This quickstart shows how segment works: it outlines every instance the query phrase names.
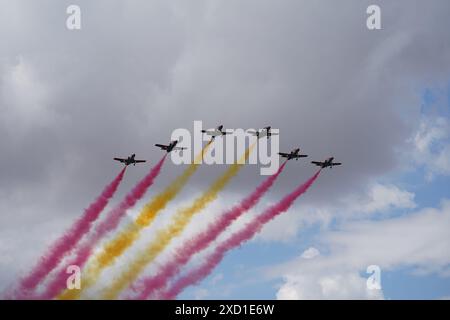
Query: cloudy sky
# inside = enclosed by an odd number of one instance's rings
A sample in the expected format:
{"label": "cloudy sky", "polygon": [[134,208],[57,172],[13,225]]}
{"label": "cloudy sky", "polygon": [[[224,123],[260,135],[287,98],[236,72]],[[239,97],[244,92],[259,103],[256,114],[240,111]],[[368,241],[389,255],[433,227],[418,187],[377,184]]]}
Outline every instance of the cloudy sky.
{"label": "cloudy sky", "polygon": [[[112,157],[134,153],[154,164],[162,155],[152,145],[167,142],[174,128],[192,129],[194,120],[200,120],[209,128],[221,123],[228,128],[254,128],[269,125],[280,129],[280,143],[283,151],[299,146],[318,161],[332,154],[345,165],[323,173],[311,190],[286,214],[271,223],[253,241],[230,253],[211,276],[182,294],[181,298],[253,298],[276,299],[339,298],[450,298],[450,34],[450,3],[446,0],[359,1],[268,0],[130,1],[0,0],[0,273],[0,292],[31,267],[50,242],[67,229],[119,170]],[[187,231],[157,260],[162,263],[175,247],[204,226],[211,218],[243,197],[263,179],[257,166],[249,165],[203,213],[196,217]],[[136,250],[151,239],[152,231],[168,222],[175,209],[199,194],[226,166],[203,166],[173,203],[164,211],[136,246]],[[268,196],[231,229],[238,230],[245,222],[315,172],[308,160],[290,163]],[[149,170],[147,165],[129,169],[112,206]],[[184,169],[168,162],[146,200]],[[66,8],[71,4],[80,5],[82,30],[66,29]],[[376,2],[381,8],[382,30],[367,30],[367,7]],[[367,269],[371,265],[380,266],[382,290],[367,290]],[[101,288],[117,270],[106,271],[97,287]],[[137,214],[144,201],[129,212],[130,219]],[[129,257],[125,255],[118,265],[125,265]],[[201,254],[190,263],[200,263]],[[152,265],[145,274],[154,272]]]}

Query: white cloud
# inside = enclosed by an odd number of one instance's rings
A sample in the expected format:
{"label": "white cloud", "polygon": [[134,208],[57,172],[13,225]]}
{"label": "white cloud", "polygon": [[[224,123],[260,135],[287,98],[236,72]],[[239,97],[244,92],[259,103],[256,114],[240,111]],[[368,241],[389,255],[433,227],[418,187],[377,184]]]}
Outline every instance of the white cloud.
{"label": "white cloud", "polygon": [[281,286],[276,295],[277,299],[282,300],[297,300],[320,299],[355,299],[382,298],[382,292],[379,290],[373,290],[367,289],[366,280],[355,272],[339,273],[330,273],[326,274],[318,272],[314,274],[300,275],[286,279],[286,282]]}
{"label": "white cloud", "polygon": [[310,247],[302,253],[301,257],[305,259],[311,259],[319,255],[321,255],[320,254],[319,250],[313,247]]}
{"label": "white cloud", "polygon": [[320,243],[330,251],[325,255],[318,255],[312,259],[305,259],[302,255],[292,261],[279,266],[273,267],[267,272],[270,276],[283,277],[284,281],[277,294],[277,298],[283,299],[294,298],[302,299],[319,298],[334,298],[338,299],[357,298],[382,298],[382,292],[366,289],[366,279],[359,274],[366,271],[367,266],[374,264],[381,268],[381,283],[383,284],[383,271],[392,270],[402,267],[410,267],[424,275],[434,273],[444,276],[448,276],[448,266],[450,262],[450,237],[448,231],[450,227],[450,200],[444,200],[440,208],[432,208],[424,209],[409,215],[378,221],[355,221],[344,224],[341,230],[329,232],[322,235]]}
{"label": "white cloud", "polygon": [[[381,298],[383,293],[379,290],[369,290],[366,285],[366,280],[356,272],[339,273],[332,269],[330,270],[317,269],[317,270],[307,274],[290,274],[285,277],[285,283],[279,289],[276,295],[277,299],[284,300],[326,299],[354,299]],[[300,257],[303,259],[313,259],[319,256],[320,251],[312,247],[305,250]]]}
{"label": "white cloud", "polygon": [[[307,274],[296,273],[285,276],[285,282],[279,289],[276,295],[277,299],[285,300],[324,299],[352,299],[381,298],[383,293],[379,290],[371,290],[367,288],[365,279],[356,272],[342,272],[333,269],[325,270],[319,268]],[[314,259],[320,255],[320,251],[313,247],[310,247],[301,254],[300,259]]]}
{"label": "white cloud", "polygon": [[450,175],[450,124],[446,118],[440,117],[424,117],[421,122],[417,132],[411,140],[414,147],[413,158],[414,162],[419,165],[424,166],[426,170],[426,176],[427,180],[432,180],[435,175]]}
{"label": "white cloud", "polygon": [[393,185],[383,185],[376,182],[367,192],[367,194],[357,197],[351,196],[345,201],[348,205],[346,212],[369,214],[383,212],[394,209],[411,209],[416,207],[416,203],[414,201],[415,194],[399,188]]}
{"label": "white cloud", "polygon": [[297,289],[293,287],[290,283],[287,283],[284,285],[278,290],[277,295],[277,299],[280,300],[300,300],[300,296]]}
{"label": "white cloud", "polygon": [[427,152],[435,141],[443,139],[448,136],[448,125],[447,120],[443,118],[431,119],[424,118],[421,123],[418,131],[415,135],[413,139],[417,151],[422,152]]}
{"label": "white cloud", "polygon": [[304,206],[300,203],[284,214],[277,218],[269,224],[265,226],[258,239],[268,241],[288,242],[296,238],[298,231],[304,227],[317,223],[325,230],[333,220],[337,220],[342,221],[366,218],[374,214],[381,213],[385,214],[396,209],[412,209],[417,206],[414,200],[415,194],[411,192],[401,189],[395,185],[375,183],[366,190],[358,191],[346,197],[340,202],[332,207],[324,206],[315,206],[317,207]]}

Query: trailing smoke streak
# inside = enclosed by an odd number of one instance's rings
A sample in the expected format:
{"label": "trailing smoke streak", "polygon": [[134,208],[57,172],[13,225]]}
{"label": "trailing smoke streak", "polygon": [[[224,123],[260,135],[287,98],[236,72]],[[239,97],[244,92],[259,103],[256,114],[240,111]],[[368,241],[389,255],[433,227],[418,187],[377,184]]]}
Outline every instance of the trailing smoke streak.
{"label": "trailing smoke streak", "polygon": [[219,244],[209,256],[197,267],[188,272],[173,283],[168,289],[163,291],[159,297],[163,299],[172,299],[176,298],[178,294],[188,286],[196,284],[210,274],[215,267],[220,263],[227,251],[231,250],[246,241],[250,239],[261,230],[264,225],[280,214],[288,210],[293,203],[297,198],[308,190],[320,174],[320,170],[306,182],[298,187],[292,192],[286,196],[280,201],[267,209],[260,215],[255,218],[251,221],[241,230],[232,234],[229,238]]}
{"label": "trailing smoke streak", "polygon": [[36,265],[27,276],[21,279],[13,294],[18,299],[25,299],[46,276],[52,270],[57,266],[62,259],[90,229],[92,225],[114,195],[124,176],[127,167],[124,167],[113,181],[105,187],[100,196],[85,210],[83,215],[75,221],[71,228],[67,231],[50,246],[46,254],[41,257]]}
{"label": "trailing smoke streak", "polygon": [[75,265],[81,268],[84,266],[96,245],[107,233],[115,229],[118,225],[120,221],[125,215],[128,209],[132,208],[144,195],[159,174],[167,156],[167,153],[149,172],[146,176],[139,181],[135,186],[116,207],[106,214],[104,220],[97,225],[94,230],[82,244],[77,249],[75,253],[75,257],[65,264],[57,271],[55,275],[46,286],[43,293],[35,298],[44,299],[52,299],[63,290],[65,289],[67,276],[66,267],[70,265]]}
{"label": "trailing smoke streak", "polygon": [[200,196],[193,201],[192,205],[178,210],[169,226],[157,232],[154,240],[149,243],[141,252],[137,254],[135,258],[131,263],[127,264],[127,269],[116,278],[109,287],[104,290],[102,299],[113,299],[117,298],[121,291],[134,281],[137,277],[149,263],[153,261],[156,256],[169,244],[171,240],[180,234],[189,223],[194,215],[202,210],[211,202],[216,199],[218,194],[239,171],[248,158],[251,152],[256,145],[257,140],[246,150],[243,156],[239,159],[237,163],[233,164],[217,179],[214,182],[207,191],[203,192]]}
{"label": "trailing smoke streak", "polygon": [[229,226],[244,213],[251,209],[262,197],[270,188],[283,170],[287,162],[284,162],[279,168],[277,172],[263,181],[251,194],[242,200],[239,204],[219,215],[217,219],[208,224],[204,231],[198,234],[175,250],[175,255],[159,269],[157,274],[143,279],[132,285],[133,291],[141,293],[129,299],[143,300],[148,298],[151,294],[164,287],[174,275],[178,273],[183,265],[187,263],[192,256],[204,249],[222,233]]}
{"label": "trailing smoke streak", "polygon": [[193,163],[189,165],[182,175],[178,177],[164,190],[147,203],[141,211],[136,220],[127,225],[118,235],[104,245],[100,253],[93,257],[93,261],[86,265],[86,270],[83,279],[83,287],[79,290],[66,290],[57,297],[60,299],[78,299],[84,291],[92,286],[97,280],[103,270],[114,263],[118,257],[122,255],[139,237],[143,229],[152,223],[159,212],[166,207],[167,203],[173,199],[180,191],[196,171],[204,154],[211,144],[210,141],[202,150],[200,154],[196,156]]}

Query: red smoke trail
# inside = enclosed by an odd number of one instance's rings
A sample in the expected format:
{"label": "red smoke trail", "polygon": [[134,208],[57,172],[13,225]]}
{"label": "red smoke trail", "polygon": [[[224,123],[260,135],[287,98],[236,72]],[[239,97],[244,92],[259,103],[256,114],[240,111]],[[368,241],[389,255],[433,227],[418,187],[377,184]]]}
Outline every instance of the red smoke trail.
{"label": "red smoke trail", "polygon": [[196,284],[210,274],[214,268],[218,265],[223,258],[226,252],[238,246],[244,242],[252,238],[256,233],[260,231],[263,226],[277,216],[289,209],[289,208],[298,197],[307,191],[317,178],[320,172],[320,170],[306,182],[298,187],[292,192],[286,196],[279,202],[265,210],[262,214],[258,216],[245,226],[245,228],[231,235],[232,236],[219,244],[215,249],[212,254],[208,256],[204,262],[198,267],[193,269],[183,276],[175,281],[167,290],[162,292],[160,297],[164,299],[173,299],[185,288],[190,285]]}
{"label": "red smoke trail", "polygon": [[222,214],[214,221],[210,223],[206,229],[187,242],[181,247],[176,250],[175,255],[170,261],[164,264],[156,275],[143,279],[133,286],[134,291],[142,292],[133,299],[145,299],[151,294],[164,286],[169,280],[173,276],[179,272],[181,267],[195,254],[205,248],[213,241],[235,220],[254,206],[269,189],[283,170],[287,162],[284,162],[279,168],[277,172],[263,181],[251,194],[242,200],[239,204]]}
{"label": "red smoke trail", "polygon": [[75,265],[82,268],[89,258],[92,251],[95,246],[103,237],[106,234],[117,227],[122,217],[124,217],[127,210],[134,206],[137,201],[141,199],[147,190],[153,183],[155,179],[159,174],[167,155],[167,153],[150,171],[126,196],[121,202],[106,215],[104,220],[95,227],[94,231],[77,249],[75,253],[75,257],[61,267],[45,288],[43,293],[35,298],[44,299],[51,299],[58,295],[63,290],[66,288],[66,280],[68,276],[66,272],[66,267],[70,265]]}
{"label": "red smoke trail", "polygon": [[52,244],[47,253],[40,258],[34,269],[19,282],[17,292],[19,296],[23,298],[39,284],[53,268],[55,268],[67,252],[69,252],[90,228],[93,223],[98,217],[115,193],[125,173],[126,167],[124,167],[115,179],[107,186],[105,188],[99,197],[85,210],[83,215],[73,224],[71,228]]}

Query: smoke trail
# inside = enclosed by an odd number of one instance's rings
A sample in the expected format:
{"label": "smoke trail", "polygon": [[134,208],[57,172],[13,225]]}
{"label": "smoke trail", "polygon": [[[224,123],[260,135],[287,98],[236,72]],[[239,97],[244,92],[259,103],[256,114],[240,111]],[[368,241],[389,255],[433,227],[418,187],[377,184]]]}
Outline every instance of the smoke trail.
{"label": "smoke trail", "polygon": [[239,204],[219,215],[217,219],[208,224],[204,231],[198,234],[192,239],[190,239],[176,250],[174,257],[163,265],[159,270],[157,274],[143,279],[133,286],[134,291],[141,292],[132,299],[137,299],[141,300],[145,299],[154,292],[166,285],[172,276],[178,273],[183,265],[188,262],[191,257],[205,248],[213,241],[231,224],[244,213],[253,207],[271,187],[283,170],[287,162],[284,162],[279,168],[277,172],[263,181],[251,194],[242,200]]}
{"label": "smoke trail", "polygon": [[74,223],[68,231],[67,231],[50,246],[47,253],[40,258],[37,264],[28,275],[21,279],[16,290],[17,298],[22,299],[26,297],[45,277],[51,270],[57,266],[66,253],[70,251],[74,246],[90,228],[92,224],[98,217],[115,193],[125,173],[126,167],[124,167],[113,181],[105,187],[100,196],[85,210],[83,215]]}
{"label": "smoke trail", "polygon": [[183,276],[175,281],[167,290],[162,292],[160,297],[164,299],[173,299],[185,288],[190,285],[196,284],[210,274],[214,268],[218,265],[223,258],[226,252],[238,246],[244,242],[252,238],[255,234],[261,230],[264,225],[288,209],[298,197],[307,191],[317,178],[320,172],[320,170],[306,182],[298,187],[292,192],[286,196],[280,201],[267,209],[260,215],[253,219],[250,223],[246,224],[245,228],[233,234],[227,239],[221,243],[214,249],[213,253],[206,258],[199,267],[193,269]]}
{"label": "smoke trail", "polygon": [[128,209],[132,208],[143,196],[159,174],[167,156],[167,153],[148,173],[145,177],[140,180],[118,205],[111,210],[99,224],[95,227],[94,232],[90,234],[88,238],[78,247],[75,253],[75,257],[65,264],[57,271],[55,275],[46,286],[43,293],[37,297],[40,299],[52,299],[63,290],[65,289],[67,276],[66,267],[70,265],[75,265],[82,268],[85,264],[96,245],[108,232],[115,229],[118,225],[120,221],[125,215]]}
{"label": "smoke trail", "polygon": [[135,221],[129,224],[115,237],[104,245],[100,253],[93,257],[93,261],[87,265],[85,273],[83,277],[83,285],[81,290],[65,290],[62,294],[57,297],[60,299],[74,299],[79,298],[82,293],[94,284],[100,275],[103,269],[113,264],[117,258],[123,254],[139,237],[142,230],[153,222],[156,216],[167,204],[171,200],[175,197],[188,181],[191,176],[195,173],[204,154],[211,144],[209,142],[196,157],[193,163],[163,191],[157,195],[149,202],[143,208]]}
{"label": "smoke trail", "polygon": [[231,166],[217,179],[213,183],[208,190],[195,199],[192,205],[178,210],[171,224],[164,229],[158,231],[154,240],[139,254],[136,257],[127,267],[126,271],[122,272],[113,282],[111,286],[104,290],[103,299],[116,299],[120,292],[124,289],[142,272],[146,265],[150,263],[170,242],[173,238],[179,235],[191,220],[194,215],[202,210],[211,202],[216,199],[218,194],[226,185],[239,171],[242,166],[247,160],[250,154],[257,142],[254,142],[245,152],[239,161]]}

